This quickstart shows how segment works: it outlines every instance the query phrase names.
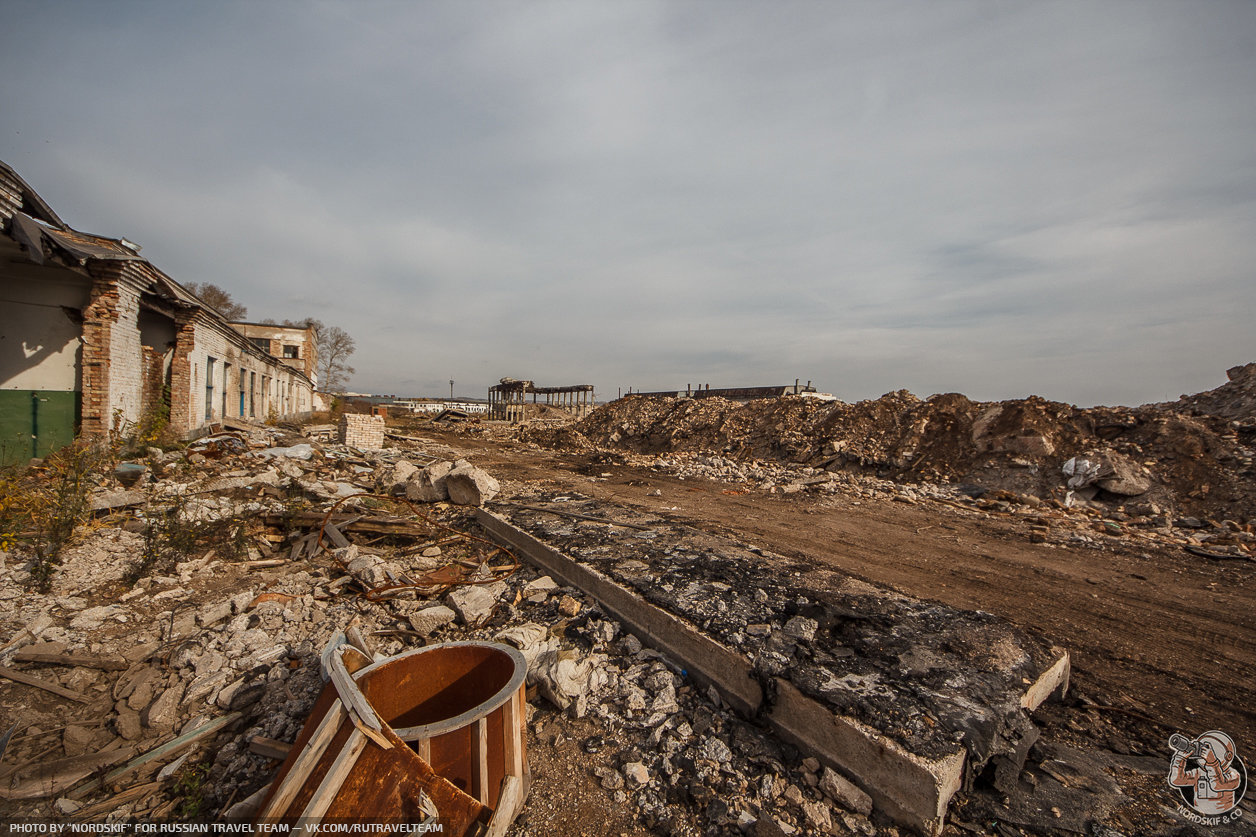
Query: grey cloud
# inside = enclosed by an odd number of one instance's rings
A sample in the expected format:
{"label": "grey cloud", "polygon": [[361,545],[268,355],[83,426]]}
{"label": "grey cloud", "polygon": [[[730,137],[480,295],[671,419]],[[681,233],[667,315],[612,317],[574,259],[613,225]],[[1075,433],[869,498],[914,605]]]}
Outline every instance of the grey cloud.
{"label": "grey cloud", "polygon": [[0,64],[0,158],[13,165],[74,225],[135,240],[175,279],[216,282],[237,293],[256,316],[319,316],[358,337],[357,388],[441,393],[449,376],[477,392],[503,375],[594,383],[604,395],[628,384],[660,389],[695,381],[746,386],[802,376],[849,399],[900,388],[1000,397],[1031,392],[1082,403],[1155,400],[1217,384],[1226,366],[1252,360],[1256,202],[1255,7],[1250,4],[1110,3],[508,3],[11,3]]}

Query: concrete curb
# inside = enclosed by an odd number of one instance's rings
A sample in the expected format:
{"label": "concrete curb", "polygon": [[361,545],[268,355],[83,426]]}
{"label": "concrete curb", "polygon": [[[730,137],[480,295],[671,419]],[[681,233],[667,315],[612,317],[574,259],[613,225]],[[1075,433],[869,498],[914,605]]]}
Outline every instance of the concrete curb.
{"label": "concrete curb", "polygon": [[[942,834],[948,802],[964,781],[965,752],[960,748],[938,759],[928,759],[912,753],[865,724],[837,713],[800,692],[789,681],[774,679],[774,692],[763,716],[780,737],[851,779],[871,797],[876,807],[900,825],[931,837]],[[478,521],[496,540],[558,579],[597,600],[605,610],[637,634],[642,641],[668,655],[699,683],[714,685],[722,699],[744,716],[755,718],[766,699],[747,659],[706,637],[671,614],[651,604],[603,574],[573,560],[489,511],[478,509]],[[1069,665],[1066,651],[1028,690],[1021,704],[1030,710],[1067,682]]]}
{"label": "concrete curb", "polygon": [[491,535],[565,584],[579,589],[596,600],[612,615],[631,629],[643,643],[664,653],[687,670],[690,677],[702,685],[714,685],[723,700],[740,713],[748,717],[756,715],[763,702],[763,691],[746,659],[698,632],[677,617],[647,602],[606,576],[567,557],[496,515],[481,508],[477,510],[478,521]]}

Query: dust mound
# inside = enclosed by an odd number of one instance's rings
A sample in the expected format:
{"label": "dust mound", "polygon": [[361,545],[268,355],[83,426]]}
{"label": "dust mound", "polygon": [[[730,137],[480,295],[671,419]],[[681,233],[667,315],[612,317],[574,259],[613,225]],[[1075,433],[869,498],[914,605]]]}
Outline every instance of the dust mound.
{"label": "dust mound", "polygon": [[1230,370],[1230,383],[1172,405],[1081,408],[1036,397],[998,402],[977,402],[955,392],[921,399],[904,390],[852,404],[791,396],[740,403],[718,398],[691,399],[631,396],[603,405],[567,432],[583,444],[644,454],[707,452],[742,460],[763,460],[869,473],[899,481],[960,483],[1045,497],[1062,495],[1065,480],[1060,467],[1073,456],[1104,464],[1092,492],[1099,501],[1156,504],[1166,511],[1245,520],[1256,517],[1256,486],[1252,447],[1256,442],[1252,408],[1256,401],[1256,363]]}
{"label": "dust mound", "polygon": [[1156,405],[1162,408],[1230,419],[1250,424],[1256,421],[1256,362],[1227,369],[1228,382],[1215,389],[1194,395],[1182,395],[1178,402]]}

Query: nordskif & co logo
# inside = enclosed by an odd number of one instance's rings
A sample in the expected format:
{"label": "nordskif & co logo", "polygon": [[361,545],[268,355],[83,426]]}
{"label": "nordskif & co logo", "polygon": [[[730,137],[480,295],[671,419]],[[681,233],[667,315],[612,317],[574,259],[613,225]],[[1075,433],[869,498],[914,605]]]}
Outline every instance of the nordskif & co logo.
{"label": "nordskif & co logo", "polygon": [[1183,804],[1177,811],[1198,824],[1217,825],[1238,819],[1242,813],[1238,808],[1247,789],[1247,773],[1230,736],[1218,730],[1211,730],[1192,739],[1180,734],[1171,735],[1169,745],[1173,752],[1167,778],[1168,783],[1178,794]]}

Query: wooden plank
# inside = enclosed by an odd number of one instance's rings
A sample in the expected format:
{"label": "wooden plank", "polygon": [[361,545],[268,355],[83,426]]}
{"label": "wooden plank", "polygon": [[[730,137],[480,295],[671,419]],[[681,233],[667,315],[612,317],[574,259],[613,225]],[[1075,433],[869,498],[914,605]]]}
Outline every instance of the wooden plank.
{"label": "wooden plank", "polygon": [[489,821],[483,837],[503,837],[513,821],[523,801],[523,784],[519,776],[507,775],[503,779],[499,795],[498,804]]}
{"label": "wooden plank", "polygon": [[345,548],[351,545],[351,543],[340,530],[333,524],[329,523],[323,527],[322,531],[336,548]]}
{"label": "wooden plank", "polygon": [[282,761],[288,757],[292,744],[261,736],[255,736],[249,740],[249,749],[251,753]]}
{"label": "wooden plank", "polygon": [[209,722],[137,757],[99,779],[75,789],[73,798],[81,798],[105,784],[110,784],[129,772],[150,762],[172,755],[204,738],[214,734],[242,717],[242,712],[236,711]]}
{"label": "wooden plank", "polygon": [[[49,797],[65,793],[80,782],[103,769],[128,757],[133,750],[129,748],[119,748],[98,753],[94,753],[54,760],[38,759],[34,762],[17,767],[10,771],[0,789],[0,799],[18,800]],[[14,774],[18,777],[15,785],[9,776]]]}
{"label": "wooden plank", "polygon": [[89,703],[91,699],[81,694],[17,670],[0,666],[0,676],[19,683],[41,689],[65,698],[74,700],[83,703]]}
{"label": "wooden plank", "polygon": [[523,686],[511,696],[504,708],[503,717],[503,745],[505,774],[519,777],[523,776],[523,756],[521,743],[520,710]]}
{"label": "wooden plank", "polygon": [[49,653],[32,651],[24,649],[19,651],[14,655],[13,660],[19,662],[54,664],[70,666],[79,666],[109,671],[124,671],[131,665],[120,658],[101,657],[88,654],[62,653]]}
{"label": "wooden plank", "polygon": [[162,783],[155,781],[131,787],[101,802],[80,809],[74,813],[72,819],[77,822],[82,821],[105,814],[130,801],[147,796],[158,791]]}
{"label": "wooden plank", "polygon": [[[397,518],[381,517],[363,517],[359,515],[334,515],[329,522],[344,532],[349,531],[383,535],[392,535],[424,538],[432,536],[431,528],[423,524]],[[317,529],[323,525],[326,514],[315,512],[304,512],[288,517],[277,515],[269,515],[263,518],[263,522],[269,526]]]}
{"label": "wooden plank", "polygon": [[358,688],[345,667],[339,647],[331,653],[327,672],[341,700],[359,716],[362,721],[375,731],[381,730],[381,723],[373,707]]}
{"label": "wooden plank", "polygon": [[478,801],[487,806],[490,798],[488,783],[488,763],[489,753],[488,749],[487,716],[477,720],[472,736],[472,761],[474,770],[473,795]]}
{"label": "wooden plank", "polygon": [[341,750],[301,815],[300,819],[304,823],[319,822],[334,801],[335,797],[368,743],[367,737],[360,730],[355,729]]}
{"label": "wooden plank", "polygon": [[335,700],[323,718],[285,777],[283,784],[279,787],[268,805],[258,816],[259,822],[282,817],[317,765],[341,725],[347,718],[347,711],[340,700]]}

